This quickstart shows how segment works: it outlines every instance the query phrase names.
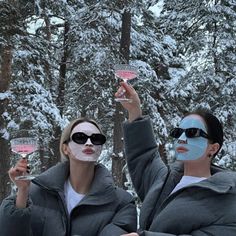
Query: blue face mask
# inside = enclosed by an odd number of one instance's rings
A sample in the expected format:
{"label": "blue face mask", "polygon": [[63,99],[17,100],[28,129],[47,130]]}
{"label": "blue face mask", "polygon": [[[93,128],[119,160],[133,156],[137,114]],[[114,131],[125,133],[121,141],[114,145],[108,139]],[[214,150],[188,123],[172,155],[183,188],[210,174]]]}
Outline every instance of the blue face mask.
{"label": "blue face mask", "polygon": [[[208,141],[206,138],[202,137],[198,137],[190,138],[186,137],[185,132],[183,132],[181,136],[175,141],[174,146],[176,158],[178,160],[195,160],[201,158],[204,154],[206,150],[208,145]],[[197,128],[201,129],[207,133],[204,123],[200,120],[194,117],[190,116],[188,116],[183,119],[180,124],[179,127],[183,129],[192,128]],[[180,147],[187,149],[188,151],[182,153],[175,151]],[[180,142],[183,141],[182,143]]]}

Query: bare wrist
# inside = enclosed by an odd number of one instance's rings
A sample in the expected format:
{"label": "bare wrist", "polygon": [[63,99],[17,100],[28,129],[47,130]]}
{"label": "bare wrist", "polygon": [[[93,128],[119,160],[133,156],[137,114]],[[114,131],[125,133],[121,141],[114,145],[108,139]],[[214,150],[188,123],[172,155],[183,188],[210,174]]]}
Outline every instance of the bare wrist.
{"label": "bare wrist", "polygon": [[141,117],[142,117],[142,111],[140,110],[138,111],[137,111],[134,113],[129,113],[129,119],[128,119],[130,123],[135,120]]}
{"label": "bare wrist", "polygon": [[23,194],[28,194],[29,192],[29,186],[25,187],[26,186],[22,187],[18,187],[17,190],[18,190],[17,193],[20,194],[18,193]]}
{"label": "bare wrist", "polygon": [[26,208],[28,199],[29,192],[29,188],[22,188],[18,189],[18,190],[16,198],[16,207],[19,208]]}

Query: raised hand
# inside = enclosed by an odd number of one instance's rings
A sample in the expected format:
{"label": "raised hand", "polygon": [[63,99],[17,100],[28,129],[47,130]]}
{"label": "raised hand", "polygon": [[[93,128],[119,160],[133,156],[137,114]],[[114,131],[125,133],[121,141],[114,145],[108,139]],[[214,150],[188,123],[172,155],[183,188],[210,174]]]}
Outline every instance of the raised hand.
{"label": "raised hand", "polygon": [[29,172],[28,164],[26,159],[25,158],[21,158],[16,164],[15,166],[11,168],[8,172],[10,178],[16,185],[18,189],[16,201],[16,207],[21,208],[22,208],[26,207],[27,203],[28,196],[29,192],[30,180],[17,180],[16,177]]}
{"label": "raised hand", "polygon": [[121,85],[118,90],[115,94],[115,97],[120,97],[125,94],[125,96],[132,100],[129,102],[121,102],[122,106],[128,111],[129,115],[129,122],[131,122],[136,119],[142,116],[142,112],[140,102],[139,96],[138,95],[134,88],[129,84],[124,82],[121,82],[120,85]]}

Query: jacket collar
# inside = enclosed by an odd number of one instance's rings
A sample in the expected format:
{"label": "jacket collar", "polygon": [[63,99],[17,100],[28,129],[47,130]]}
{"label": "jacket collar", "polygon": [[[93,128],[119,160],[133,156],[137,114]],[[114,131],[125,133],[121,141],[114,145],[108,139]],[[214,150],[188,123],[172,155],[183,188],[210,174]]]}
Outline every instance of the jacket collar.
{"label": "jacket collar", "polygon": [[[90,204],[97,205],[113,201],[114,200],[115,188],[113,180],[111,175],[109,171],[101,164],[97,164],[95,167],[95,175],[89,192],[81,202],[86,202],[86,204]],[[57,164],[41,174],[32,181],[35,184],[47,190],[61,193],[64,192],[64,182],[68,179],[69,175],[69,162],[65,161]]]}
{"label": "jacket collar", "polygon": [[63,162],[59,163],[42,173],[32,181],[34,183],[48,190],[55,191],[59,192],[64,190],[64,184],[67,179],[69,176],[69,162],[65,161],[67,162]]}
{"label": "jacket collar", "polygon": [[206,188],[218,193],[225,193],[229,192],[232,193],[236,193],[236,173],[235,173],[231,171],[226,171],[226,170],[224,171],[215,173],[210,177],[205,180],[199,182],[193,185],[201,187],[203,188]]}
{"label": "jacket collar", "polygon": [[[212,176],[208,178],[207,179],[194,184],[189,185],[192,186],[196,186],[210,189],[213,191],[220,193],[232,192],[236,192],[236,173],[232,171],[222,168],[213,164],[211,166],[211,170]],[[183,163],[181,162],[175,162],[173,165],[173,169],[178,172],[177,173],[175,177],[177,184],[182,177],[183,175]]]}

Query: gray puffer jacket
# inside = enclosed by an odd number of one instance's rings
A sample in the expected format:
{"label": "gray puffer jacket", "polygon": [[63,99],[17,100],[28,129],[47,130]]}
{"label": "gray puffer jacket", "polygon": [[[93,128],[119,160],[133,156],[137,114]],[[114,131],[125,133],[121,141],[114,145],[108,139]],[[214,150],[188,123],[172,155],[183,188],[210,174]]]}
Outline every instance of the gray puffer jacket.
{"label": "gray puffer jacket", "polygon": [[140,215],[140,226],[143,231],[140,235],[151,236],[171,236],[175,235],[188,236],[236,236],[236,173],[232,171],[224,171],[218,167],[212,167],[212,176],[198,183],[192,184],[181,189],[172,194],[171,193],[183,175],[183,166],[181,162],[177,162],[167,167],[160,158],[151,123],[149,117],[144,117],[131,123],[124,123],[124,137],[125,149],[129,171],[134,185],[138,195],[143,202]]}
{"label": "gray puffer jacket", "polygon": [[122,189],[115,187],[110,173],[103,165],[97,164],[95,170],[95,176],[89,193],[84,197],[76,208],[68,215],[64,194],[64,184],[68,177],[69,173],[69,166],[67,161],[56,165],[43,173],[32,181],[30,189],[30,195],[27,209],[17,209],[15,206],[15,196],[11,196],[3,200],[0,209],[0,235],[3,236],[99,236],[119,236],[122,234],[136,230],[136,208],[131,195]]}

